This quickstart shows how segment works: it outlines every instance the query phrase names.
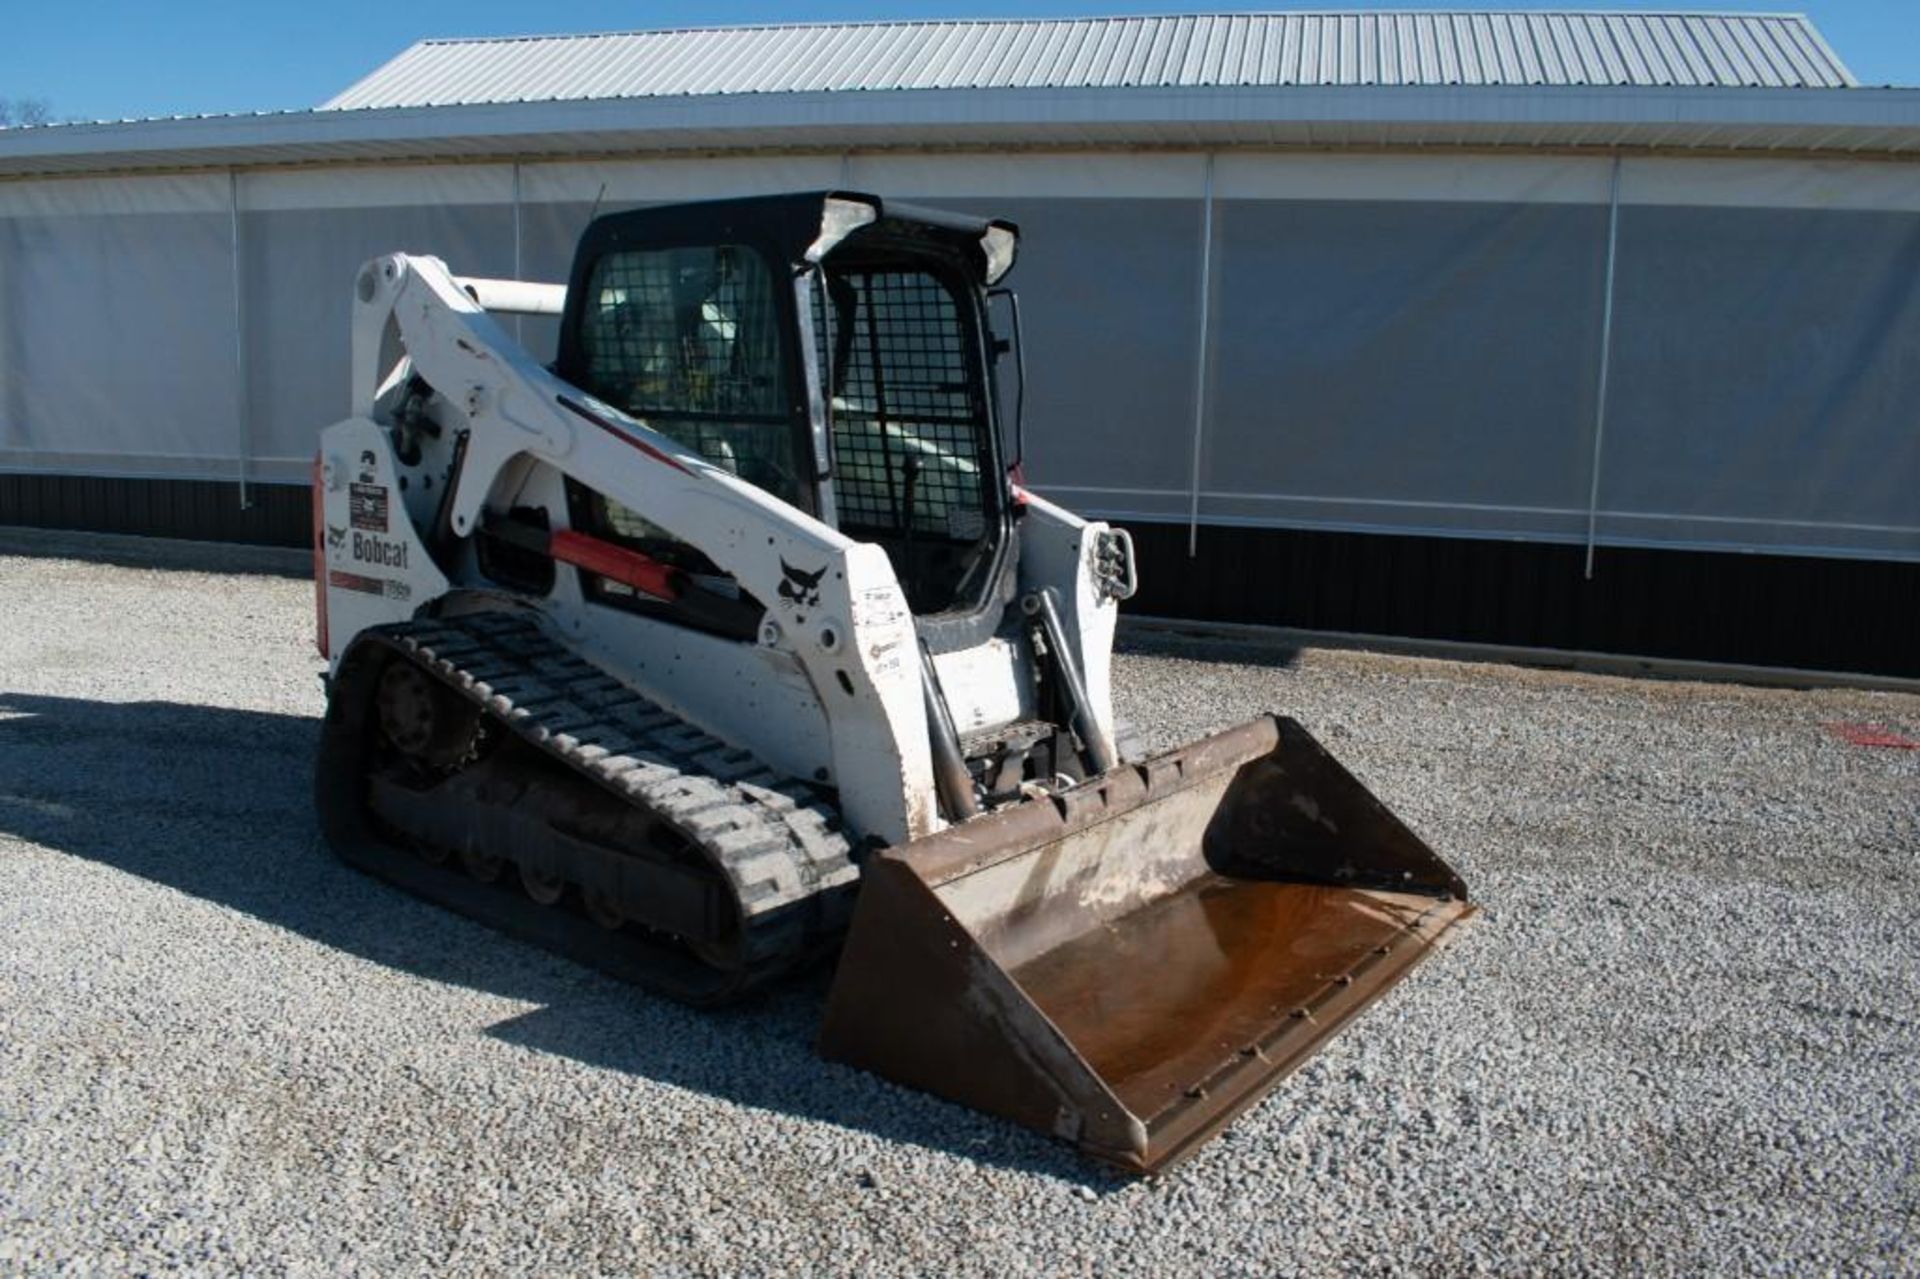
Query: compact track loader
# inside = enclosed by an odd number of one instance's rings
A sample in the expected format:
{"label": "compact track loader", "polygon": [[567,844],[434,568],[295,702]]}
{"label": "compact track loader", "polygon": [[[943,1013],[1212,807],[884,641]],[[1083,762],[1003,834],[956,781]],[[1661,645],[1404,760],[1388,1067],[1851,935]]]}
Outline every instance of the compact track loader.
{"label": "compact track loader", "polygon": [[[1145,761],[1126,758],[1109,705],[1109,662],[1117,605],[1135,590],[1131,540],[1022,488],[1018,408],[1003,428],[1001,365],[1018,370],[1018,305],[998,286],[1015,260],[1015,227],[843,192],[640,209],[593,221],[565,286],[455,277],[439,259],[395,254],[367,263],[355,282],[351,416],[325,430],[313,478],[320,648],[332,663],[316,790],[325,835],[345,859],[404,888],[674,998],[702,1005],[735,998],[841,945],[820,1051],[1053,1134],[1128,1170],[1157,1171],[1220,1128],[1402,975],[1472,912],[1460,879],[1293,721],[1270,716]],[[545,368],[511,339],[493,314],[560,316],[558,361]]]}

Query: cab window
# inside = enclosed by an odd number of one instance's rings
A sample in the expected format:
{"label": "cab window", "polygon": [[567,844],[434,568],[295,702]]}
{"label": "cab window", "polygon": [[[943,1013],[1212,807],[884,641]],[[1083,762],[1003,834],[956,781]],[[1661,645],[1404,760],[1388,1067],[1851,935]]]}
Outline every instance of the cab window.
{"label": "cab window", "polygon": [[792,410],[774,277],[760,253],[740,244],[611,252],[592,268],[580,334],[589,392],[695,450],[720,467],[794,505],[810,508],[802,478],[800,437]]}

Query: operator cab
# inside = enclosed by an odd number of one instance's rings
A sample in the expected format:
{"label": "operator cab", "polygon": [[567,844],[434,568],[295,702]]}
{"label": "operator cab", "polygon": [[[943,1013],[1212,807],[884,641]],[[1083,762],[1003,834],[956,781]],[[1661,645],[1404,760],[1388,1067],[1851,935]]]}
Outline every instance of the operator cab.
{"label": "operator cab", "polygon": [[[1012,506],[1000,441],[986,291],[1012,266],[1018,234],[1014,225],[896,204],[870,195],[828,192],[650,208],[600,217],[584,235],[570,280],[556,371],[562,378],[701,453],[706,459],[852,537],[884,548],[917,617],[994,622],[1010,591]],[[574,523],[675,566],[697,580],[727,581],[701,552],[628,509],[578,484],[573,491]]]}

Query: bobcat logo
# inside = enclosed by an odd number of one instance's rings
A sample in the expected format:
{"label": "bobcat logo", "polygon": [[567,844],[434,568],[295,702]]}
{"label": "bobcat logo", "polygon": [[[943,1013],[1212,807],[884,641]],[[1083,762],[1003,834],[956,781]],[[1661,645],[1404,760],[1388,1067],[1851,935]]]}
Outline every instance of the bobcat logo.
{"label": "bobcat logo", "polygon": [[790,607],[808,608],[817,605],[820,599],[819,583],[826,571],[826,566],[810,573],[793,567],[782,558],[780,562],[784,578],[778,588],[779,597]]}
{"label": "bobcat logo", "polygon": [[337,550],[343,546],[347,529],[335,527],[329,524],[326,528],[326,542],[329,550]]}

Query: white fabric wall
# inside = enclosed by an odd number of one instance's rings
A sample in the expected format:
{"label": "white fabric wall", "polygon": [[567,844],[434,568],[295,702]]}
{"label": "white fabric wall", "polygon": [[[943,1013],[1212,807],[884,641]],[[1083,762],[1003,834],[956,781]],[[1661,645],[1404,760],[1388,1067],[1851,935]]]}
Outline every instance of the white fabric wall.
{"label": "white fabric wall", "polygon": [[[1083,509],[1119,517],[1184,521],[1196,498],[1202,521],[1560,540],[1584,538],[1591,490],[1611,160],[1600,157],[1229,154],[1214,159],[1209,358],[1199,358],[1206,157],[1188,154],[825,156],[410,167],[0,183],[0,468],[91,474],[237,476],[298,482],[318,429],[345,411],[349,285],[361,260],[392,249],[436,253],[464,273],[562,279],[588,215],[650,202],[839,186],[1013,216],[1027,232],[1017,285],[1028,326],[1030,479]],[[1920,559],[1920,165],[1878,163],[1632,158],[1623,163],[1612,377],[1598,483],[1600,541]],[[520,326],[536,355],[552,355],[554,324]],[[236,319],[232,197],[238,198],[240,312]],[[1194,398],[1207,405],[1195,465]]]}
{"label": "white fabric wall", "polygon": [[47,183],[0,183],[0,464],[84,473],[234,474],[241,444],[236,393],[228,178],[224,175],[121,180],[81,180]]}

